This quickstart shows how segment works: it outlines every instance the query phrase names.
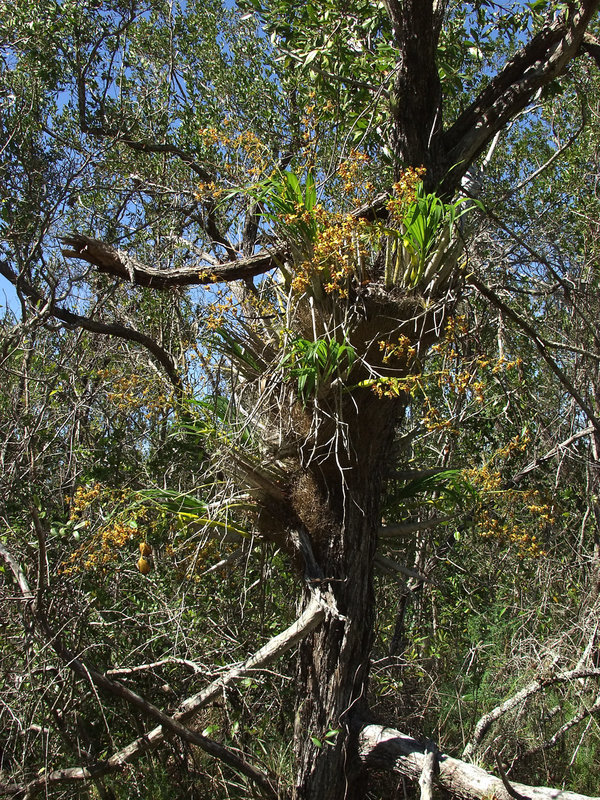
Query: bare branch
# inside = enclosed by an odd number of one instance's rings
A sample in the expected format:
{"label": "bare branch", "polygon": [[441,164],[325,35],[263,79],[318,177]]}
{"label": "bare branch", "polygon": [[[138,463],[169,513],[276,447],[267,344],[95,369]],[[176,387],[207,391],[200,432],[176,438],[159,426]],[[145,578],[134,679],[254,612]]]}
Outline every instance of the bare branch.
{"label": "bare branch", "polygon": [[379,529],[378,536],[380,539],[385,538],[409,538],[414,533],[436,527],[451,521],[456,517],[452,516],[444,516],[411,523],[407,523],[394,525],[387,525],[383,526]]}
{"label": "bare branch", "polygon": [[538,753],[552,748],[557,745],[572,728],[579,724],[587,717],[600,712],[600,696],[598,696],[591,706],[583,708],[570,719],[565,722],[548,740],[544,741],[520,754],[520,759],[525,760]]}
{"label": "bare branch", "polygon": [[[173,155],[187,165],[203,182],[208,183],[213,179],[212,175],[188,153],[169,143],[159,143],[146,140],[138,140],[130,132],[104,125],[92,125],[88,123],[87,107],[86,76],[88,67],[82,67],[78,62],[77,89],[79,124],[82,133],[99,138],[109,138],[138,152]],[[117,35],[126,29],[133,21],[132,16],[115,32]],[[97,47],[102,42],[102,38],[97,43]],[[79,51],[76,59],[79,62]]]}
{"label": "bare branch", "polygon": [[546,677],[536,679],[514,695],[481,717],[477,723],[470,739],[463,751],[463,757],[467,758],[471,756],[493,723],[502,716],[527,700],[547,687],[555,684],[573,681],[581,678],[600,677],[600,668],[595,668],[569,670]]}
{"label": "bare branch", "polygon": [[143,264],[126,253],[100,241],[82,234],[73,233],[62,238],[62,242],[69,247],[62,252],[65,257],[83,260],[97,267],[100,271],[141,286],[164,290],[193,285],[211,285],[217,282],[226,282],[251,278],[276,268],[285,255],[285,249],[281,247],[236,260],[217,265],[187,267],[165,270],[155,268]]}
{"label": "bare branch", "polygon": [[196,674],[205,672],[205,668],[196,662],[181,658],[169,657],[155,662],[132,666],[133,667],[118,667],[106,670],[104,674],[111,677],[123,676],[156,669],[162,666],[175,664],[185,666],[192,670]]}
{"label": "bare branch", "polygon": [[[393,771],[414,780],[419,780],[427,763],[428,751],[429,746],[421,743],[397,730],[376,724],[364,725],[359,734],[359,753],[364,765],[369,769]],[[483,800],[494,796],[500,800],[508,800],[511,796],[506,790],[503,781],[479,767],[440,753],[438,760],[439,772],[436,781],[437,785],[451,794],[464,800]],[[544,787],[533,787],[514,782],[511,788],[515,792],[532,800],[600,800],[600,798],[591,798],[577,793]]]}
{"label": "bare branch", "polygon": [[385,571],[392,573],[399,573],[422,582],[430,582],[430,579],[426,576],[391,559],[380,554],[376,554],[374,558],[374,564]]}
{"label": "bare branch", "polygon": [[556,445],[544,455],[537,458],[517,473],[509,482],[515,484],[521,481],[523,477],[545,463],[552,458],[562,452],[574,442],[581,438],[591,435],[595,429],[593,426],[589,426],[584,429],[572,435],[562,442]]}
{"label": "bare branch", "polygon": [[425,752],[423,769],[419,780],[420,790],[420,800],[432,800],[433,794],[434,782],[438,765],[438,754],[436,746],[429,746]]}
{"label": "bare branch", "polygon": [[502,782],[505,788],[508,795],[516,800],[530,800],[526,796],[521,794],[515,790],[508,780],[500,759],[496,752],[495,757],[496,765],[501,777]]}
{"label": "bare branch", "polygon": [[169,353],[152,338],[137,330],[119,323],[105,323],[70,311],[57,304],[54,300],[46,299],[27,281],[21,276],[17,275],[6,262],[0,260],[0,273],[5,277],[35,305],[43,306],[45,312],[68,325],[77,327],[91,332],[115,337],[145,346],[163,368],[175,389],[180,392],[183,388],[181,378]]}

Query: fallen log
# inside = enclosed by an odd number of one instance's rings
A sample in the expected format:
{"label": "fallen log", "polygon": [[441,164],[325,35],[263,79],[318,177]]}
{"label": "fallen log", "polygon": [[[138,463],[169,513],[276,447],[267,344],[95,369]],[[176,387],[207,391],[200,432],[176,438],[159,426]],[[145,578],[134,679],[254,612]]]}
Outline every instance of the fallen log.
{"label": "fallen log", "polygon": [[[511,800],[518,797],[524,800],[600,800],[598,797],[591,797],[568,791],[545,787],[536,787],[510,782],[505,778],[498,777],[473,764],[440,753],[437,757],[437,769],[434,781],[436,786],[449,792],[454,797],[466,800]],[[376,724],[367,724],[361,730],[359,736],[359,754],[366,767],[373,770],[392,771],[416,781],[420,779],[424,769],[428,767],[432,749],[430,743],[421,743],[395,729]]]}

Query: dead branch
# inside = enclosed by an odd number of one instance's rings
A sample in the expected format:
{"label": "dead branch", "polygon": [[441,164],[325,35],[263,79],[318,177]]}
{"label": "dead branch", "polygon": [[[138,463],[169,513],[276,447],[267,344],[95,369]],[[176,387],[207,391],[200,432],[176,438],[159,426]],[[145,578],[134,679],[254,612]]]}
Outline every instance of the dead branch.
{"label": "dead branch", "polygon": [[475,727],[473,733],[462,754],[464,758],[470,758],[493,723],[502,716],[547,687],[557,683],[569,682],[583,678],[600,677],[600,668],[589,668],[587,669],[575,669],[536,679],[511,697],[480,718]]}
{"label": "dead branch", "polygon": [[528,798],[516,791],[511,783],[509,782],[502,764],[500,759],[497,753],[494,753],[497,769],[500,774],[501,779],[504,786],[509,796],[517,800],[528,800]]}
{"label": "dead branch", "polygon": [[[377,770],[392,771],[414,780],[419,780],[427,764],[428,756],[428,745],[421,743],[397,730],[376,724],[370,724],[363,727],[359,735],[359,754],[366,768]],[[483,800],[487,798],[495,797],[499,800],[511,800],[511,795],[506,789],[502,780],[479,767],[440,753],[438,760],[439,772],[435,781],[438,787],[447,791],[453,796],[465,800]],[[600,800],[572,792],[545,787],[533,787],[514,782],[511,786],[512,791],[529,800]]]}
{"label": "dead branch", "polygon": [[449,522],[456,518],[454,514],[449,516],[440,517],[409,523],[394,524],[382,526],[379,530],[378,535],[379,539],[386,538],[410,538],[412,534],[423,530],[427,530]]}
{"label": "dead branch", "polygon": [[206,668],[195,662],[184,658],[168,657],[155,662],[127,667],[118,667],[106,670],[104,674],[111,677],[124,676],[156,669],[166,665],[171,665],[175,664],[185,666],[192,670],[196,674],[204,672]]}
{"label": "dead branch", "polygon": [[432,800],[433,794],[434,784],[438,766],[438,751],[434,744],[433,746],[428,746],[425,752],[423,769],[419,780],[420,790],[420,800]]}
{"label": "dead branch", "polygon": [[473,275],[468,280],[473,286],[497,308],[499,309],[519,327],[531,340],[544,360],[555,375],[565,390],[573,399],[587,416],[595,431],[600,432],[600,421],[589,404],[585,400],[557,363],[555,359],[551,356],[539,335],[527,321],[517,312],[500,298],[497,293]]}
{"label": "dead branch", "polygon": [[279,247],[244,258],[214,265],[200,265],[163,270],[143,264],[124,251],[119,250],[108,244],[79,233],[72,233],[61,238],[62,243],[67,246],[62,252],[65,257],[83,260],[96,267],[100,271],[141,286],[164,290],[193,285],[211,285],[217,282],[225,282],[248,279],[277,268],[279,260],[285,257],[285,248]]}
{"label": "dead branch", "polygon": [[417,581],[431,583],[430,579],[428,577],[389,558],[380,554],[376,554],[374,558],[374,564],[385,572],[393,574],[398,573],[413,578]]}
{"label": "dead branch", "polygon": [[595,429],[593,426],[589,426],[574,434],[553,447],[545,454],[536,458],[529,464],[522,469],[512,478],[510,482],[516,485],[527,474],[542,465],[555,456],[561,453],[575,441],[583,437],[591,435]]}
{"label": "dead branch", "polygon": [[[292,625],[269,641],[241,665],[233,667],[203,690],[182,703],[178,712],[170,717],[135,693],[85,664],[64,648],[53,633],[45,629],[45,639],[71,669],[110,693],[127,701],[158,721],[159,725],[104,761],[93,766],[63,769],[48,773],[26,785],[0,785],[0,793],[13,798],[31,799],[49,785],[70,782],[88,782],[104,775],[122,770],[125,765],[154,750],[163,743],[166,731],[170,731],[218,758],[256,782],[266,797],[276,798],[276,795],[268,778],[234,753],[221,745],[188,729],[183,724],[204,706],[221,695],[225,687],[265,667],[295,645],[321,623],[326,612],[320,597],[315,592],[304,612]],[[30,589],[25,575],[12,555],[0,541],[0,554],[9,565],[25,598],[33,603],[34,595]]]}
{"label": "dead branch", "polygon": [[557,745],[570,730],[579,724],[586,718],[600,712],[600,696],[598,696],[591,706],[582,708],[578,713],[568,720],[548,739],[527,750],[519,755],[519,759],[526,759],[540,752],[548,750]]}

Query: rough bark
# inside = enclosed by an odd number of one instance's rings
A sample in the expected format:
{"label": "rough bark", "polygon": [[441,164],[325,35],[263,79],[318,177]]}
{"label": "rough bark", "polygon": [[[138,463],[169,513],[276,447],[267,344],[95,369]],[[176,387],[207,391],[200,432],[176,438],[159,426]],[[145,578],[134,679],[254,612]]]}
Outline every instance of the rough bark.
{"label": "rough bark", "polygon": [[318,629],[301,644],[297,684],[302,687],[296,717],[296,750],[299,768],[295,794],[296,800],[309,800],[326,797],[330,800],[361,800],[366,796],[367,775],[358,758],[356,721],[366,712],[370,654],[373,640],[374,616],[373,568],[380,517],[380,502],[383,467],[393,437],[394,425],[401,406],[394,401],[378,406],[377,413],[370,413],[371,399],[366,392],[354,409],[355,418],[348,426],[357,433],[348,444],[353,457],[337,452],[315,470],[315,484],[330,492],[323,512],[325,524],[319,529],[313,524],[311,532],[313,551],[325,584],[334,596],[340,616],[330,615]]}
{"label": "rough bark", "polygon": [[400,168],[407,166],[426,166],[428,176],[434,181],[439,174],[441,157],[440,140],[443,125],[442,114],[442,91],[436,61],[436,55],[442,19],[441,8],[430,0],[386,0],[386,7],[391,20],[397,45],[400,51],[396,77],[391,98],[391,109],[394,121],[392,140],[394,150],[400,160]]}

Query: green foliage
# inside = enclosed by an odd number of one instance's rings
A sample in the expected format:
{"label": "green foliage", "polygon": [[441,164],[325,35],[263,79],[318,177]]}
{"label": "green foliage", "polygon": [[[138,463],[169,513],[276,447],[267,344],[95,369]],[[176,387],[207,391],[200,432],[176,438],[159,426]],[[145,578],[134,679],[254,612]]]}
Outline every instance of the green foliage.
{"label": "green foliage", "polygon": [[313,213],[317,200],[316,184],[312,172],[308,171],[305,178],[304,186],[302,186],[298,177],[294,172],[288,170],[279,177],[272,177],[265,181],[258,189],[255,194],[256,199],[264,205],[266,218],[270,220],[278,231],[293,241],[297,241],[299,245],[309,245],[315,241],[318,230],[318,222]]}
{"label": "green foliage", "polygon": [[[372,707],[457,755],[480,717],[546,670],[566,669],[596,649],[598,458],[570,384],[598,415],[598,149],[596,132],[580,126],[599,97],[597,75],[583,62],[519,116],[490,155],[482,205],[442,198],[419,185],[412,200],[374,206],[362,230],[349,212],[409,172],[391,154],[390,89],[399,68],[397,44],[384,2],[306,2],[247,0],[243,12],[220,0],[146,3],[16,0],[2,29],[0,215],[2,268],[18,268],[23,318],[7,312],[0,322],[0,510],[2,537],[47,608],[52,627],[78,655],[168,710],[291,623],[304,575],[291,539],[300,514],[317,557],[334,552],[355,511],[372,516],[373,552],[379,523],[377,494],[360,498],[359,482],[387,480],[384,527],[378,546],[391,571],[376,576],[377,642],[372,660]],[[5,564],[0,568],[2,709],[0,715],[2,769],[18,782],[33,779],[46,769],[101,762],[144,733],[138,713],[73,676],[46,642],[34,638],[16,582]],[[595,700],[595,685],[578,683],[547,691],[491,728],[476,754],[486,764],[499,749],[514,763],[513,778],[595,792],[598,734],[585,717],[553,747],[535,751]],[[437,57],[449,126],[510,52],[566,4],[535,2],[510,8],[484,1],[447,4]],[[303,688],[291,658],[232,686],[193,722],[206,734],[273,767],[283,783],[295,781],[293,708]],[[98,238],[165,274],[192,265],[195,276],[286,244],[291,255],[285,272],[228,291],[181,288],[161,294],[61,255],[59,236],[72,228]],[[249,798],[253,790],[195,750],[168,741],[161,752],[106,783],[118,796]],[[99,326],[117,324],[147,334],[171,356],[185,386],[177,393],[139,344],[48,323],[54,303],[87,316]],[[457,269],[441,294],[427,291],[463,245],[457,222],[474,206],[495,214],[465,230],[464,273]],[[461,279],[474,272],[540,334],[535,341]],[[346,728],[331,719],[304,732],[321,757],[341,747]],[[136,569],[140,541],[153,545],[153,568],[145,576]],[[367,462],[378,424],[391,435],[376,461]],[[333,594],[349,584],[341,566],[327,587]],[[536,533],[538,545],[524,548],[518,538]],[[337,169],[354,158],[364,171]],[[27,284],[42,297],[27,303]]]}
{"label": "green foliage", "polygon": [[476,488],[462,470],[452,469],[442,469],[434,474],[420,477],[410,481],[403,486],[395,490],[394,496],[397,501],[415,500],[422,495],[439,495],[443,501],[448,501],[456,508],[469,508],[477,501],[479,494]]}
{"label": "green foliage", "polygon": [[386,229],[391,237],[397,241],[396,254],[396,263],[393,269],[388,268],[386,272],[386,283],[390,286],[397,282],[410,289],[416,288],[421,283],[431,256],[435,253],[433,269],[428,270],[428,278],[432,279],[443,264],[447,249],[452,241],[456,223],[463,216],[476,208],[482,208],[481,204],[464,198],[459,198],[453,202],[445,202],[433,192],[427,193],[422,182],[418,182],[414,198],[411,202],[405,203],[402,198],[390,201],[390,208],[399,225],[399,231]]}
{"label": "green foliage", "polygon": [[319,396],[319,392],[329,385],[332,378],[338,378],[343,382],[351,370],[356,358],[356,353],[353,347],[347,343],[339,343],[334,340],[319,339],[315,341],[295,339],[288,346],[288,350],[281,364],[285,374],[297,382],[298,394],[305,405]]}

